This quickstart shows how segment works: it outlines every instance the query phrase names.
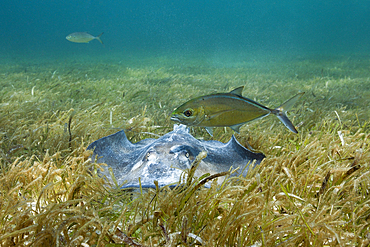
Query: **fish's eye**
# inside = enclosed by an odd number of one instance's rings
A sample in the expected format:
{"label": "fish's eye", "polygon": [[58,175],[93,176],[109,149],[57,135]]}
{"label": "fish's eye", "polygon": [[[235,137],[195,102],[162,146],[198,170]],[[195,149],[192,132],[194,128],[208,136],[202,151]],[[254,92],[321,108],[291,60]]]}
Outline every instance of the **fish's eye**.
{"label": "fish's eye", "polygon": [[190,109],[188,109],[184,111],[183,114],[187,117],[189,117],[193,115],[193,111]]}

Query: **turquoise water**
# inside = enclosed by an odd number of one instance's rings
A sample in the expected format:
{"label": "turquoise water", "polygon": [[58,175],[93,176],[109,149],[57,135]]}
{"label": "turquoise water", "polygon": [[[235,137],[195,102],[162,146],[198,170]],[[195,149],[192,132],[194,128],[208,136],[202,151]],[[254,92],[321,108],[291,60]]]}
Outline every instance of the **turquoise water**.
{"label": "turquoise water", "polygon": [[[257,54],[264,56],[271,54],[296,56],[331,54],[335,55],[353,53],[367,55],[370,48],[370,2],[365,0],[351,1],[328,0],[324,1],[276,1],[272,0],[262,1],[227,1],[223,0],[207,1],[184,0],[174,1],[157,1],[153,0],[129,1],[73,0],[59,1],[5,1],[0,9],[0,29],[2,33],[0,41],[0,55],[3,61],[21,58],[32,59],[64,59],[67,63],[74,57],[86,55],[92,58],[101,55],[106,56],[145,55],[149,53],[156,54],[166,54],[176,58],[186,54],[201,54],[210,59],[215,59],[219,66],[223,61],[222,56],[236,57],[240,54],[245,54],[249,59]],[[94,40],[88,44],[77,44],[67,41],[64,37],[73,32],[86,32],[97,35],[104,31],[102,38],[105,46]]]}

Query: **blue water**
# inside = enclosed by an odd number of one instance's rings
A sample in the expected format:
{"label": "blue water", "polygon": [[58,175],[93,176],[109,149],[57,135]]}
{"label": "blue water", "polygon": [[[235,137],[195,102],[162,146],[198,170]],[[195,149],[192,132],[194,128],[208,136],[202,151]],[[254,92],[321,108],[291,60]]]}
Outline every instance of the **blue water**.
{"label": "blue water", "polygon": [[[331,54],[354,53],[367,55],[370,50],[370,0],[296,0],[292,1],[282,0],[249,1],[243,0],[234,1],[230,0],[156,0],[115,1],[105,0],[69,0],[29,1],[14,0],[3,1],[0,10],[0,28],[1,32],[0,47],[1,57],[29,56],[33,57],[60,57],[79,54],[117,54],[126,53],[130,54],[156,52],[160,53],[209,54],[228,53],[233,54],[253,52],[277,53],[302,55],[310,53],[319,54]],[[104,47],[95,39],[88,44],[78,44],[67,41],[64,36],[76,31],[87,31],[95,36],[103,32]]]}

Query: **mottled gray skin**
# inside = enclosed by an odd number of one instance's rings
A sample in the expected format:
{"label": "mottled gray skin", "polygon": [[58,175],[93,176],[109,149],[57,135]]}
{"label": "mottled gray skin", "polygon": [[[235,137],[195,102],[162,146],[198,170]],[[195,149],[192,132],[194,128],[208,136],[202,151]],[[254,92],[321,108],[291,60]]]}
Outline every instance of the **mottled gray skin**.
{"label": "mottled gray skin", "polygon": [[[249,166],[254,160],[256,165],[260,163],[265,156],[261,153],[254,153],[239,144],[233,135],[231,139],[228,143],[222,143],[218,141],[208,141],[198,140],[189,134],[185,125],[174,125],[174,130],[157,139],[145,139],[134,144],[129,141],[123,130],[111,135],[100,139],[90,144],[87,149],[94,149],[94,157],[98,156],[97,163],[105,163],[112,168],[115,177],[119,185],[127,181],[121,188],[140,188],[139,177],[141,178],[141,184],[143,188],[155,188],[154,180],[158,181],[159,186],[172,185],[178,184],[180,177],[185,169],[190,168],[194,160],[201,151],[207,152],[207,157],[202,160],[195,171],[195,177],[199,177],[206,173],[213,174],[230,170],[230,168],[238,168],[239,173],[233,175],[239,175],[242,171],[245,176]],[[108,169],[105,168],[101,175],[111,179]]]}

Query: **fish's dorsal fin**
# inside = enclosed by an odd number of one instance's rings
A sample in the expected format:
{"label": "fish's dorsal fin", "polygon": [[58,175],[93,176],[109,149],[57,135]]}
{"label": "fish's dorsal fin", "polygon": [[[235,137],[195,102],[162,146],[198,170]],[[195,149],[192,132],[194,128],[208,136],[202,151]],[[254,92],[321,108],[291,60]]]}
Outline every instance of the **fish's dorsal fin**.
{"label": "fish's dorsal fin", "polygon": [[242,93],[244,86],[241,86],[237,88],[229,92],[229,93],[237,95],[242,96]]}

